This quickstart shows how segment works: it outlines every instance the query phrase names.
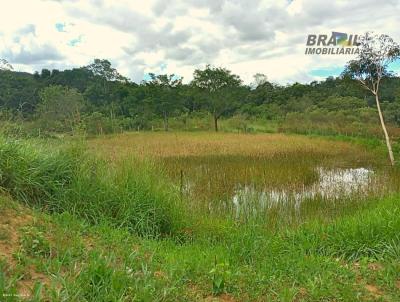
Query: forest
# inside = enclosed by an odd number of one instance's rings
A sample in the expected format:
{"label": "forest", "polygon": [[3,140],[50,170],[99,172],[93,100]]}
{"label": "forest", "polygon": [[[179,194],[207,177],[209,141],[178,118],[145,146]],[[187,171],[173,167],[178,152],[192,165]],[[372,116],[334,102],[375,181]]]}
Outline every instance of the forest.
{"label": "forest", "polygon": [[[6,132],[27,136],[50,135],[83,131],[90,135],[113,133],[132,130],[190,130],[219,130],[243,132],[263,131],[328,134],[333,135],[337,134],[382,137],[374,97],[355,80],[343,74],[337,77],[329,77],[321,81],[313,81],[307,84],[297,83],[282,85],[270,82],[267,75],[255,74],[253,83],[245,85],[239,76],[224,68],[207,65],[204,69],[195,69],[192,81],[185,83],[183,78],[173,74],[149,74],[148,79],[138,83],[133,82],[119,73],[108,60],[95,59],[91,65],[61,71],[44,69],[33,74],[13,71],[11,66],[0,71],[0,102],[2,126]],[[397,128],[400,124],[400,78],[392,74],[383,79],[380,94],[385,119],[394,136],[398,135]]]}

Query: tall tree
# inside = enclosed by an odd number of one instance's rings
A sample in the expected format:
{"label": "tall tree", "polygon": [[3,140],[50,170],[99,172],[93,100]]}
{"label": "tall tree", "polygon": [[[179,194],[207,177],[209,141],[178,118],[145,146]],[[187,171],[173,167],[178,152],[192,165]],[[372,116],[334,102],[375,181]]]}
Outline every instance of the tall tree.
{"label": "tall tree", "polygon": [[108,60],[95,59],[93,63],[85,67],[89,70],[95,75],[107,81],[115,81],[126,82],[129,80],[128,79],[120,74],[117,70],[117,69],[113,68],[111,64]]}
{"label": "tall tree", "polygon": [[268,82],[268,77],[264,74],[260,73],[256,73],[253,77],[254,79],[253,83],[251,85],[252,88],[255,89],[260,86]]}
{"label": "tall tree", "polygon": [[[104,107],[114,101],[114,88],[120,84],[127,84],[129,80],[125,77],[120,74],[111,64],[108,60],[95,59],[93,63],[89,65],[84,67],[85,70],[91,72],[94,76],[94,80],[86,87],[85,95],[91,102]],[[109,106],[110,116],[114,116],[113,106]]]}
{"label": "tall tree", "polygon": [[238,94],[236,94],[241,86],[242,82],[239,76],[231,73],[232,72],[224,68],[211,67],[209,64],[203,71],[198,69],[194,71],[194,77],[192,84],[203,92],[203,95],[207,101],[208,109],[213,116],[215,132],[218,132],[218,121],[220,117],[231,110],[234,110],[237,106],[237,98]]}
{"label": "tall tree", "polygon": [[381,82],[384,78],[389,77],[392,73],[387,69],[390,63],[400,58],[400,46],[392,38],[387,35],[378,35],[370,33],[367,33],[360,38],[360,51],[358,57],[354,60],[349,61],[345,68],[344,75],[347,75],[359,81],[363,87],[374,95],[380,121],[384,134],[390,161],[393,166],[395,164],[391,143],[385,124],[380,103],[380,88]]}
{"label": "tall tree", "polygon": [[151,81],[147,82],[146,85],[149,90],[149,94],[152,100],[155,112],[163,117],[164,129],[166,131],[170,130],[169,129],[169,116],[175,111],[179,111],[182,107],[181,97],[178,90],[182,87],[182,78],[177,76],[173,74],[169,75],[156,75],[151,73],[149,74]]}

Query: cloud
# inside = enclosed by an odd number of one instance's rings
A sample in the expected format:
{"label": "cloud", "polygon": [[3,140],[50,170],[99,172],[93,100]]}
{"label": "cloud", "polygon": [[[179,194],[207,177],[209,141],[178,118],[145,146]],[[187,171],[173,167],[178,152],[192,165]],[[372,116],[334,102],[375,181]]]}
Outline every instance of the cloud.
{"label": "cloud", "polygon": [[1,56],[7,58],[11,62],[18,64],[36,64],[41,63],[61,60],[64,58],[52,45],[48,45],[44,44],[45,45],[38,45],[22,46],[17,50],[12,51],[8,50],[1,52]]}
{"label": "cloud", "polygon": [[183,75],[186,82],[191,79],[194,69],[203,67],[208,63],[218,66],[224,66],[238,74],[248,83],[252,80],[252,75],[258,72],[266,74],[270,80],[282,83],[319,79],[323,75],[344,65],[350,56],[308,56],[304,54],[307,34],[329,34],[333,31],[352,33],[360,33],[370,30],[389,34],[396,40],[400,41],[400,31],[397,25],[400,1],[392,0],[378,3],[374,0],[334,1],[325,2],[316,0],[231,0],[204,0],[170,1],[156,0],[142,1],[122,0],[118,1],[104,0],[79,1],[75,0],[4,0],[5,10],[0,11],[0,56],[10,61],[16,69],[27,71],[50,67],[65,68],[86,65],[95,58],[108,58],[122,73],[136,81],[141,81],[147,72],[162,72]]}
{"label": "cloud", "polygon": [[37,37],[36,26],[31,23],[20,28],[16,29],[12,36],[8,36],[4,41],[5,47],[0,48],[0,57],[3,57],[14,64],[33,64],[44,63],[63,59],[65,57],[49,42],[41,42]]}

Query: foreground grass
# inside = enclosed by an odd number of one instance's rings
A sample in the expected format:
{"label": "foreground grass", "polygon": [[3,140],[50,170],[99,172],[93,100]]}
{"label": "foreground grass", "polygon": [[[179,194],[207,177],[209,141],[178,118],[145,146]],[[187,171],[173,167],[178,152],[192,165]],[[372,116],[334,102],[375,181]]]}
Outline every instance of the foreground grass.
{"label": "foreground grass", "polygon": [[125,160],[124,164],[117,167],[110,166],[100,159],[93,157],[83,151],[84,145],[78,144],[58,149],[46,148],[37,144],[5,139],[0,137],[0,185],[16,199],[31,206],[40,208],[53,213],[59,213],[67,211],[93,224],[97,224],[106,222],[116,227],[127,228],[132,232],[145,236],[151,236],[155,237],[174,233],[177,229],[182,215],[175,192],[161,176],[154,173],[150,163],[133,159]]}
{"label": "foreground grass", "polygon": [[186,243],[178,243],[173,238],[160,240],[146,239],[132,235],[128,230],[118,229],[103,224],[91,226],[67,213],[50,215],[24,208],[6,197],[0,197],[1,227],[0,249],[1,257],[0,294],[4,295],[2,301],[17,301],[21,297],[54,301],[201,301],[205,300],[228,301],[400,301],[400,198],[396,196],[381,201],[370,208],[348,217],[343,217],[323,226],[313,221],[296,230],[284,231],[271,235],[258,225],[221,228],[219,236],[202,237]]}
{"label": "foreground grass", "polygon": [[[341,211],[327,220],[316,214],[298,225],[271,229],[266,228],[266,222],[249,220],[244,223],[225,218],[211,219],[194,215],[179,200],[176,188],[146,161],[133,161],[103,160],[85,157],[79,148],[41,150],[40,146],[16,141],[2,141],[0,145],[0,184],[6,193],[0,195],[0,301],[17,301],[21,299],[56,301],[313,301],[400,301],[400,196],[396,195],[374,199],[364,200],[364,205],[351,211]],[[313,149],[323,156],[324,148],[333,154],[360,149],[343,142],[344,149],[330,150],[331,143],[301,146],[308,138],[298,138],[298,145],[288,147],[294,154],[301,148],[303,155]],[[272,145],[268,152],[281,152],[282,145],[292,140],[277,137],[280,144],[266,138],[263,146]],[[211,146],[229,152],[237,152],[228,142],[219,143],[217,134]],[[227,139],[237,141],[237,135]],[[372,156],[366,151],[366,159]],[[253,150],[259,147],[245,147]]]}

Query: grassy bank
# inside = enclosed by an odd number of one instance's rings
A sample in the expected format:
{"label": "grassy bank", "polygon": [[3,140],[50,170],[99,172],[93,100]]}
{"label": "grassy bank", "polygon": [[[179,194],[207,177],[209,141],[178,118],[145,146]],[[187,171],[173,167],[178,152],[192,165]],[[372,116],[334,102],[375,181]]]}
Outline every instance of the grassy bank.
{"label": "grassy bank", "polygon": [[[137,237],[123,230],[104,225],[91,226],[67,213],[49,215],[29,210],[4,197],[1,197],[2,233],[0,244],[2,254],[0,286],[0,293],[19,294],[55,301],[211,301],[332,301],[398,301],[400,297],[400,243],[399,196],[381,200],[379,204],[349,217],[341,218],[324,225],[311,222],[297,230],[284,232],[271,236],[258,225],[225,229],[218,241],[204,238],[178,245],[173,239],[154,240]],[[18,301],[11,296],[4,301]]]}
{"label": "grassy bank", "polygon": [[[225,156],[234,166],[227,176],[241,170],[240,161],[261,157],[251,168],[281,160],[293,163],[282,170],[287,171],[300,160],[300,168],[316,163],[333,163],[336,158],[350,162],[355,158],[378,164],[383,159],[362,146],[316,138],[276,135],[262,137],[229,135],[222,140],[222,135],[159,135],[154,139],[142,136],[106,138],[89,142],[89,154],[82,142],[69,147],[62,144],[47,144],[3,139],[0,143],[0,185],[4,191],[0,196],[0,293],[5,301],[31,300],[64,301],[398,301],[400,297],[400,196],[396,193],[358,198],[355,203],[327,203],[303,204],[304,218],[295,225],[282,223],[279,228],[270,228],[268,218],[242,221],[226,216],[209,215],[193,207],[193,203],[180,193],[178,184],[159,163],[170,160],[172,155],[188,158],[221,155],[212,165],[217,164]],[[275,174],[270,178],[254,172],[257,177],[285,183],[285,175]],[[298,169],[288,176],[290,181],[301,181],[303,176]],[[269,165],[270,173],[278,171]],[[173,168],[178,163],[173,159]]]}
{"label": "grassy bank", "polygon": [[110,165],[98,158],[92,157],[84,151],[84,147],[81,142],[76,142],[68,147],[53,148],[15,140],[9,140],[0,138],[0,185],[16,199],[32,206],[41,208],[51,212],[61,213],[67,211],[93,224],[106,222],[116,227],[126,228],[135,233],[147,236],[158,236],[173,233],[176,229],[181,216],[180,209],[176,203],[178,198],[175,190],[171,189],[161,175],[156,173],[150,162],[137,160],[133,158],[125,160],[124,164],[117,167]]}

